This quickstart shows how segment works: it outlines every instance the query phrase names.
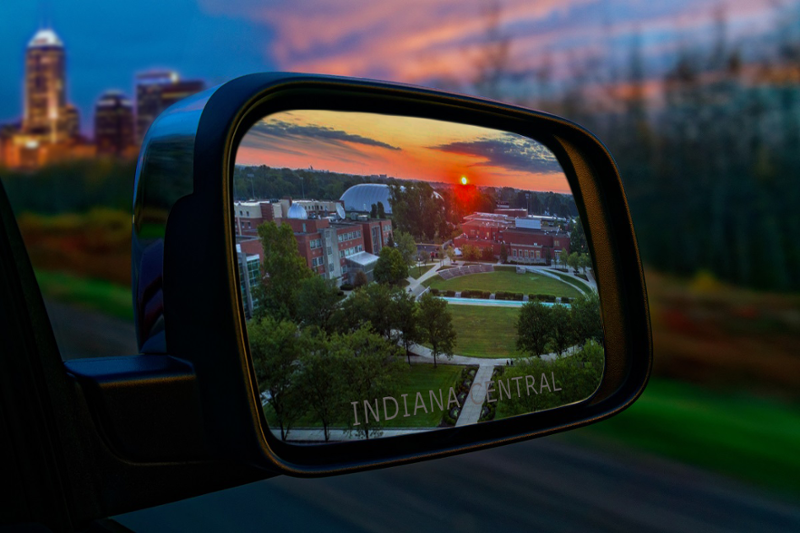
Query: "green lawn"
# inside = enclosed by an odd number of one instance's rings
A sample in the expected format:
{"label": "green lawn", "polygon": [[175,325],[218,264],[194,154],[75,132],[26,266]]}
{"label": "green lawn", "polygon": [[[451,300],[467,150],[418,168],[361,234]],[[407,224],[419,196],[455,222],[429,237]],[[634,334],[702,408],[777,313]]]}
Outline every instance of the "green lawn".
{"label": "green lawn", "polygon": [[574,298],[581,295],[576,289],[568,284],[544,275],[529,273],[523,274],[507,271],[498,271],[490,273],[471,274],[457,277],[450,280],[445,280],[439,276],[435,276],[423,282],[423,285],[442,290],[452,290],[456,291],[469,290],[477,290],[494,292],[501,291],[528,294],[541,294]]}
{"label": "green lawn", "polygon": [[567,283],[569,283],[588,293],[592,290],[586,283],[581,280],[557,271],[549,270],[551,273],[556,275]]}
{"label": "green lawn", "polygon": [[133,321],[133,306],[131,289],[107,281],[80,277],[68,273],[52,271],[38,270],[35,273],[40,288],[44,296],[59,301],[74,304],[106,314]]}
{"label": "green lawn", "polygon": [[[456,382],[464,366],[439,364],[436,369],[430,364],[415,364],[411,366],[411,371],[404,374],[399,387],[399,394],[407,393],[408,406],[409,412],[412,416],[404,417],[403,404],[400,405],[400,413],[398,417],[386,423],[386,427],[437,427],[440,423],[443,415],[443,411],[438,410],[438,406],[434,404],[435,411],[430,411],[431,402],[428,391],[433,390],[438,398],[438,390],[442,389],[442,397],[446,407],[448,391],[450,387],[456,388]],[[414,401],[417,392],[421,393],[429,411],[426,415],[421,408],[414,417]]]}
{"label": "green lawn", "polygon": [[[456,365],[439,365],[435,370],[432,364],[414,364],[409,369],[401,375],[396,398],[399,405],[400,411],[397,417],[387,422],[386,427],[396,428],[411,427],[436,427],[440,424],[443,414],[435,404],[436,411],[430,411],[431,402],[428,391],[433,390],[438,395],[438,390],[442,389],[442,397],[446,405],[448,391],[451,386],[455,388],[457,380],[463,367]],[[304,427],[321,427],[321,423],[316,418],[311,410],[292,426],[299,428]],[[421,392],[428,412],[426,415],[421,408],[414,416],[416,392]],[[265,415],[271,427],[278,428],[274,412],[268,404],[264,409]],[[408,411],[411,416],[404,418],[404,408],[401,394],[408,394],[407,399]],[[340,429],[345,427],[345,422],[333,425]],[[380,415],[383,420],[383,408],[379,400]],[[393,409],[392,403],[387,403],[391,413]],[[361,407],[358,412],[363,412]]]}
{"label": "green lawn", "polygon": [[520,308],[511,308],[461,305],[448,305],[448,309],[452,315],[454,327],[457,333],[457,345],[454,352],[460,355],[490,358],[505,358],[519,355],[516,351],[516,343],[517,333],[515,324]]}
{"label": "green lawn", "polygon": [[430,264],[422,265],[421,269],[415,265],[409,268],[409,274],[412,278],[417,279],[428,272],[430,270],[435,267],[439,263],[434,263]]}
{"label": "green lawn", "polygon": [[800,453],[800,407],[743,394],[716,392],[685,383],[656,378],[651,380],[641,398],[625,412],[604,422],[566,434],[563,438],[587,441],[599,445],[621,443],[751,482],[800,494]]}

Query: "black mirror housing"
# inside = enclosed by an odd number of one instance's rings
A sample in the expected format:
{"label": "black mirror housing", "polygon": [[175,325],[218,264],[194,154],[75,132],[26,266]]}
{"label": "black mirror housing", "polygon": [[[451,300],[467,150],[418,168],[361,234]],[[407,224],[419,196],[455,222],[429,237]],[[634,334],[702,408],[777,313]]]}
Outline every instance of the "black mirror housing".
{"label": "black mirror housing", "polygon": [[[271,473],[323,475],[401,464],[515,442],[580,427],[612,416],[632,404],[644,389],[652,365],[652,347],[645,285],[634,232],[620,178],[613,159],[599,140],[578,125],[548,114],[486,100],[415,87],[364,80],[296,74],[269,73],[245,76],[208,90],[172,107],[151,126],[142,148],[137,169],[134,209],[133,290],[140,349],[147,354],[168,355],[190,363],[195,375],[207,449],[214,459],[242,461]],[[606,360],[602,384],[592,397],[576,404],[484,424],[378,440],[338,443],[315,447],[288,444],[274,437],[266,427],[246,336],[245,315],[240,296],[237,261],[234,252],[232,180],[236,148],[247,130],[263,116],[292,109],[370,112],[441,120],[503,130],[536,139],[555,154],[569,181],[585,229],[602,302]]]}

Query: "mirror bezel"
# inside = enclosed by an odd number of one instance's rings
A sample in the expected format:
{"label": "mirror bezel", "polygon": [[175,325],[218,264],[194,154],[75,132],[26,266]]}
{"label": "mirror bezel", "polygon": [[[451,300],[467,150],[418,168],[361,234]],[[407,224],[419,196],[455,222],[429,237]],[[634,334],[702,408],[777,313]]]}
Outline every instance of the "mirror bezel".
{"label": "mirror bezel", "polygon": [[[198,377],[207,432],[219,456],[234,456],[272,472],[306,476],[334,474],[407,463],[515,442],[587,425],[621,412],[641,394],[649,375],[652,362],[650,327],[643,274],[628,208],[617,169],[608,151],[591,133],[566,120],[551,115],[491,101],[410,86],[344,78],[279,73],[244,76],[220,86],[205,102],[194,143],[193,192],[177,201],[168,217],[165,240],[163,292],[168,353],[191,362]],[[463,123],[516,133],[540,142],[555,154],[569,182],[584,226],[600,294],[606,344],[603,382],[593,396],[579,403],[482,424],[374,440],[306,446],[285,443],[273,436],[264,419],[247,342],[245,316],[239,293],[238,268],[234,251],[233,170],[238,143],[255,122],[270,114],[293,109],[317,109],[383,113]]]}

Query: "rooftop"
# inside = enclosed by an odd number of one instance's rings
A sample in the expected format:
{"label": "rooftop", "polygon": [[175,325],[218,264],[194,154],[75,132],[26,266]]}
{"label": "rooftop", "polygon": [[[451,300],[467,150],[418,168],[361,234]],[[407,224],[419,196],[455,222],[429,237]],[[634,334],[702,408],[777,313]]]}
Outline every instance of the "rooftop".
{"label": "rooftop", "polygon": [[28,48],[53,47],[64,47],[63,43],[57,35],[52,29],[41,29],[36,33],[28,44]]}

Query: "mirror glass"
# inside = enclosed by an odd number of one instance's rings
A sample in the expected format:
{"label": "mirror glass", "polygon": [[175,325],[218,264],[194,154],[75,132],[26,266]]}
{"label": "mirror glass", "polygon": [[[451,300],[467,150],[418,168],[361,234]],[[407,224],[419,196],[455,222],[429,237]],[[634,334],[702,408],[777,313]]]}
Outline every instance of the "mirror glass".
{"label": "mirror glass", "polygon": [[271,431],[279,440],[307,444],[381,438],[492,421],[559,407],[589,398],[601,382],[605,359],[599,298],[583,227],[567,180],[554,154],[537,141],[516,134],[462,124],[402,116],[311,110],[295,110],[266,116],[251,128],[238,147],[235,163],[233,208],[242,306],[247,317],[247,333],[265,418]]}

